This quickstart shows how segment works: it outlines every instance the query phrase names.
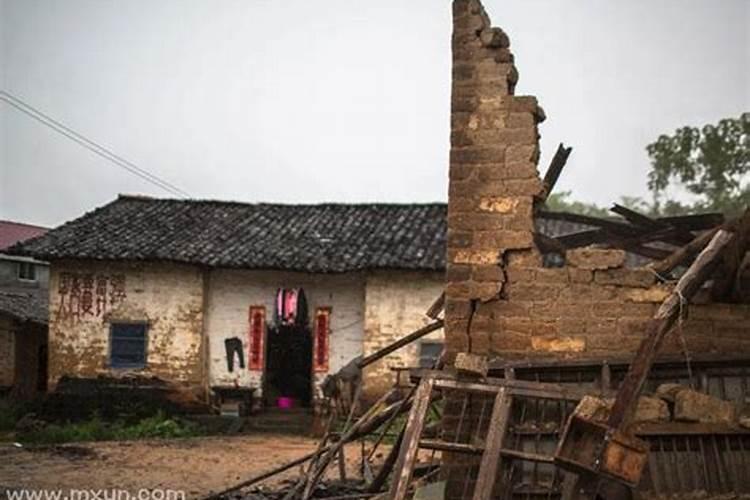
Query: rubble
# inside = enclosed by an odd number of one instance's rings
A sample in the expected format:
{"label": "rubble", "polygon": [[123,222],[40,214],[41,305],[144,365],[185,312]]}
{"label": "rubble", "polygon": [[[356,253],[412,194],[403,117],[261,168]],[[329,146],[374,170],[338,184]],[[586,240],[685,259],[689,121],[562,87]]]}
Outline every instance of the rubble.
{"label": "rubble", "polygon": [[678,391],[675,397],[675,402],[674,411],[676,420],[692,422],[709,423],[722,423],[729,424],[735,421],[735,406],[730,402],[719,399],[690,389]]}

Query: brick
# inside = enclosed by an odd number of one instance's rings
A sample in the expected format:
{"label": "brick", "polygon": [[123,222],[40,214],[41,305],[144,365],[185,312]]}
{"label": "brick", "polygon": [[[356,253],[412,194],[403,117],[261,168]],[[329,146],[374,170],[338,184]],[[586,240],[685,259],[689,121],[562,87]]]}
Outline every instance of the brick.
{"label": "brick", "polygon": [[586,342],[584,337],[546,337],[536,336],[531,338],[532,349],[536,351],[553,352],[557,353],[562,352],[570,352],[579,353],[585,351],[586,347]]}
{"label": "brick", "polygon": [[617,319],[605,319],[595,318],[587,320],[585,328],[587,335],[593,335],[612,336],[617,335],[618,330],[617,327]]}
{"label": "brick", "polygon": [[671,287],[664,285],[656,285],[646,289],[641,288],[627,289],[623,290],[622,295],[624,299],[632,302],[643,303],[661,303],[668,297],[671,292]]}
{"label": "brick", "polygon": [[504,152],[504,158],[507,163],[522,162],[530,162],[534,164],[537,164],[539,157],[539,149],[538,145],[509,145]]}
{"label": "brick", "polygon": [[479,355],[472,353],[462,352],[457,354],[454,364],[454,368],[460,373],[465,373],[480,377],[484,377],[487,375],[489,368],[488,357]]}
{"label": "brick", "polygon": [[473,233],[469,231],[459,231],[448,229],[447,242],[449,248],[466,248],[472,246],[473,237]]}
{"label": "brick", "polygon": [[594,279],[596,283],[607,285],[648,288],[654,284],[656,279],[655,275],[651,271],[644,269],[631,269],[622,268],[616,269],[599,270],[595,271]]}
{"label": "brick", "polygon": [[675,397],[674,415],[676,420],[682,421],[708,423],[732,423],[735,418],[735,406],[730,402],[719,399],[693,390],[687,389],[678,392]]}
{"label": "brick", "polygon": [[518,198],[491,196],[481,197],[479,204],[480,210],[505,214],[510,213],[514,213],[519,202]]}
{"label": "brick", "polygon": [[670,413],[667,404],[659,398],[644,396],[638,398],[635,412],[633,416],[633,423],[643,423],[666,422],[670,420]]}
{"label": "brick", "polygon": [[627,317],[618,319],[618,330],[621,335],[626,336],[632,336],[641,338],[644,336],[649,319],[647,318],[634,318]]}
{"label": "brick", "polygon": [[494,265],[478,265],[473,268],[471,276],[474,281],[484,281],[505,282],[505,276],[503,268],[496,264]]}
{"label": "brick", "polygon": [[445,304],[445,316],[454,319],[468,319],[471,311],[471,304],[469,300],[446,299]]}
{"label": "brick", "polygon": [[589,283],[593,281],[593,271],[589,270],[570,267],[568,268],[569,278],[572,283]]}
{"label": "brick", "polygon": [[450,262],[456,264],[470,264],[474,265],[487,264],[498,264],[500,254],[499,250],[484,250],[480,251],[462,250],[457,250],[456,252],[448,252],[454,255],[450,258]]}
{"label": "brick", "polygon": [[499,48],[506,48],[510,46],[510,41],[508,36],[501,28],[494,27],[490,28],[486,28],[480,32],[480,40],[482,44],[488,47]]}
{"label": "brick", "polygon": [[446,280],[451,282],[470,280],[472,271],[472,266],[467,264],[448,264],[446,272]]}
{"label": "brick", "polygon": [[450,164],[461,163],[471,163],[494,162],[499,162],[504,160],[506,147],[500,146],[491,147],[485,146],[483,147],[461,148],[453,148],[450,153]]}
{"label": "brick", "polygon": [[528,282],[532,282],[536,271],[536,267],[529,267],[514,265],[516,266],[510,266],[505,269],[507,280],[510,283]]}
{"label": "brick", "polygon": [[509,299],[514,300],[542,301],[553,300],[557,297],[562,285],[529,283],[517,283],[509,287],[508,291]]}
{"label": "brick", "polygon": [[582,269],[592,270],[618,268],[624,265],[626,255],[625,251],[617,249],[604,249],[589,247],[570,249],[566,253],[566,262],[571,266]]}
{"label": "brick", "polygon": [[564,268],[538,268],[535,274],[535,281],[541,283],[567,283],[569,278],[567,270]]}
{"label": "brick", "polygon": [[533,244],[533,234],[529,231],[516,231],[502,230],[500,231],[478,231],[474,233],[474,247],[484,249],[488,248],[505,249],[517,249],[530,248]]}

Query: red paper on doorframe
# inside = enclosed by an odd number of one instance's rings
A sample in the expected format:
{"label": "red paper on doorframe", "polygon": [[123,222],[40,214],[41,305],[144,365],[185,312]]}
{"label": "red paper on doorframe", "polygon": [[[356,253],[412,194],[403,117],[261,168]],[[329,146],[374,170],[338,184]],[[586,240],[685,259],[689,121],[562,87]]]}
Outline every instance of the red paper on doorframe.
{"label": "red paper on doorframe", "polygon": [[249,311],[249,335],[248,370],[263,371],[263,363],[265,324],[266,312],[264,306],[250,306]]}
{"label": "red paper on doorframe", "polygon": [[329,368],[329,345],[330,325],[331,307],[321,307],[316,309],[314,318],[313,345],[313,372],[327,372]]}

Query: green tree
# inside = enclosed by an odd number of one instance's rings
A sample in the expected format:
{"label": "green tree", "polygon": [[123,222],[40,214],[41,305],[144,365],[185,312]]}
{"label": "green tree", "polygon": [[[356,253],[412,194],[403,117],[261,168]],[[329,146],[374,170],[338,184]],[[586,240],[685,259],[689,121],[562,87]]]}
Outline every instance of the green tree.
{"label": "green tree", "polygon": [[[648,186],[654,197],[653,212],[667,215],[699,211],[718,211],[728,213],[738,213],[750,204],[750,187],[747,176],[750,165],[750,113],[744,113],[738,118],[721,119],[716,125],[706,125],[701,128],[693,127],[681,127],[672,135],[662,135],[646,148],[652,163],[652,168],[648,175]],[[665,199],[666,190],[676,184],[684,188],[694,197],[694,201],[686,203]]]}

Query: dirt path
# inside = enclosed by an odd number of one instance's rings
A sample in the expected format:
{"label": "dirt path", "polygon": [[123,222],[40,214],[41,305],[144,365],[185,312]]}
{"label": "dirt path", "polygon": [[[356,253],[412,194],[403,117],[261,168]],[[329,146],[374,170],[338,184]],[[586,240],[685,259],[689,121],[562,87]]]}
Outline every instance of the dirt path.
{"label": "dirt path", "polygon": [[[135,494],[142,489],[180,490],[185,492],[185,498],[199,498],[308,453],[316,448],[317,442],[310,438],[286,436],[255,435],[251,436],[195,438],[190,439],[89,443],[44,448],[39,450],[15,448],[8,444],[0,444],[0,489],[44,489],[127,490]],[[356,444],[347,448],[348,473],[355,474],[360,450]],[[278,480],[296,476],[298,469],[294,469],[285,475],[278,476]],[[329,470],[337,471],[335,466]]]}

